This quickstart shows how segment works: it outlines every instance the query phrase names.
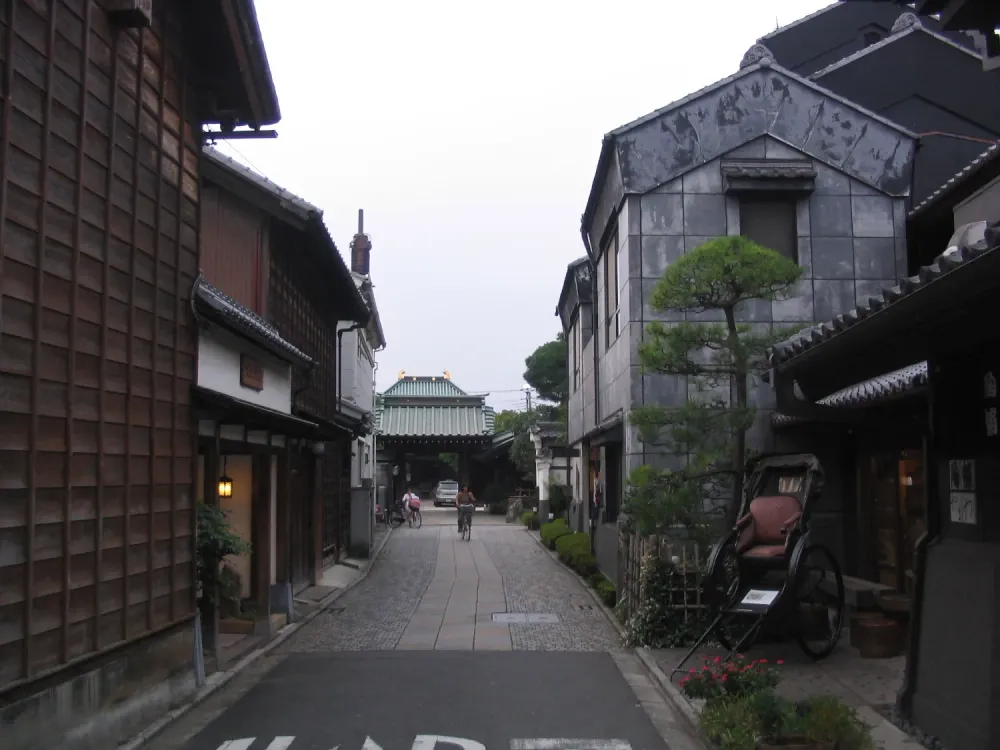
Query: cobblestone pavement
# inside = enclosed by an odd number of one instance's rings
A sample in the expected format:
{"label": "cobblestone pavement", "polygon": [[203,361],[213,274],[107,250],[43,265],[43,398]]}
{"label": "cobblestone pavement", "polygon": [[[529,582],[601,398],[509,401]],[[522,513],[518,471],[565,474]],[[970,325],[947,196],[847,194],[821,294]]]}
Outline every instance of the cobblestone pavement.
{"label": "cobblestone pavement", "polygon": [[[279,648],[282,653],[331,651],[408,650],[493,650],[612,651],[621,649],[619,636],[576,575],[551,558],[522,527],[474,525],[473,541],[465,543],[451,527],[395,530],[366,580],[338,600],[330,611],[322,613]],[[502,612],[556,615],[559,622],[539,624],[493,623],[493,614]]]}
{"label": "cobblestone pavement", "polygon": [[280,652],[363,650],[383,650],[395,647],[434,573],[439,535],[435,529],[399,529],[394,531],[368,576],[362,583],[342,596],[329,611],[321,613],[279,648]]}
{"label": "cobblestone pavement", "polygon": [[510,626],[513,648],[517,650],[612,651],[622,649],[620,638],[577,575],[556,561],[523,529],[482,529],[479,536],[503,580],[508,612],[555,613],[561,621],[557,624],[514,624]]}

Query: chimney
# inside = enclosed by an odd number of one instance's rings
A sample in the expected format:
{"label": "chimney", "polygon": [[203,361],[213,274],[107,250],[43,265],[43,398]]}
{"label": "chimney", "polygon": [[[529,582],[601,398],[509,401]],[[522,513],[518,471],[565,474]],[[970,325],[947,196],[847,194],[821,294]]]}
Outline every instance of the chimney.
{"label": "chimney", "polygon": [[358,231],[354,236],[350,244],[351,252],[351,270],[356,273],[366,276],[370,274],[370,259],[371,245],[370,238],[364,233],[363,218],[363,209],[359,209],[358,214]]}

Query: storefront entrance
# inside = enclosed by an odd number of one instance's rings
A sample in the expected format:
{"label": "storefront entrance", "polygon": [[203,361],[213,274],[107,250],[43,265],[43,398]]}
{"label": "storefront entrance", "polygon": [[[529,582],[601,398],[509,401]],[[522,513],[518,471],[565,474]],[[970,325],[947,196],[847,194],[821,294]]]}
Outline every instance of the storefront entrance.
{"label": "storefront entrance", "polygon": [[863,452],[859,457],[859,516],[861,535],[860,556],[860,572],[864,578],[912,595],[914,577],[913,562],[916,543],[925,530],[926,494],[924,479],[924,452],[922,448],[892,448]]}

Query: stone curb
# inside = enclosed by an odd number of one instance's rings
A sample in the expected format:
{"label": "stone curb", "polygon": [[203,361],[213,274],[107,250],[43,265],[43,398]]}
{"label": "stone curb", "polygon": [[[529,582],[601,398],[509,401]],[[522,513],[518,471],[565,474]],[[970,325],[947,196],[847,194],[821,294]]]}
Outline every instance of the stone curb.
{"label": "stone curb", "polygon": [[701,740],[705,740],[698,721],[698,713],[692,704],[682,695],[680,691],[658,665],[649,650],[644,647],[635,647],[635,653],[648,671],[654,678],[667,699],[688,722],[693,733]]}
{"label": "stone curb", "polygon": [[580,581],[584,588],[598,606],[622,641],[623,643],[625,634],[624,627],[619,621],[612,610],[604,603],[596,592],[590,586],[588,582],[581,577],[573,570],[567,566],[559,559],[557,554],[548,548],[542,541],[538,532],[525,529],[550,557],[562,567],[570,571]]}
{"label": "stone curb", "polygon": [[268,642],[245,656],[231,668],[211,675],[203,686],[196,691],[192,698],[181,706],[169,712],[125,743],[118,745],[116,750],[137,750],[147,744],[171,724],[182,717],[229,682],[240,673],[260,658],[278,647],[337,600],[363,581],[371,571],[394,530],[389,527],[381,542],[370,558],[370,562],[357,578],[342,588],[332,592],[319,602],[318,606],[299,621],[284,627]]}

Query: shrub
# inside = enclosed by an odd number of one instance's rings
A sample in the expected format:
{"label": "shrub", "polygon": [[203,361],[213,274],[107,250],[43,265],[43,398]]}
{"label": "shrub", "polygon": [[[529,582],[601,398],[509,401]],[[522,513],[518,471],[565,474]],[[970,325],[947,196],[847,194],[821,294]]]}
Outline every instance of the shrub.
{"label": "shrub", "polygon": [[550,483],[549,488],[549,497],[550,511],[556,519],[560,518],[568,509],[573,496],[570,487],[560,484]]}
{"label": "shrub", "polygon": [[692,668],[680,682],[681,689],[688,698],[712,701],[741,696],[771,690],[777,686],[780,678],[779,673],[769,665],[767,658],[748,662],[742,655],[737,655],[734,659],[725,663],[719,655],[712,659],[706,658],[703,666],[700,670]]}
{"label": "shrub", "polygon": [[487,507],[489,515],[504,515],[507,511],[509,493],[509,489],[503,485],[499,484],[492,484],[487,487],[483,493],[483,502]]}
{"label": "shrub", "polygon": [[572,533],[565,520],[560,518],[548,523],[540,525],[540,536],[542,541],[552,550],[556,550],[556,541],[560,538]]}
{"label": "shrub", "polygon": [[597,562],[591,551],[591,542],[590,535],[584,532],[565,534],[557,539],[555,543],[559,559],[584,577],[588,577],[597,571]]}
{"label": "shrub", "polygon": [[521,523],[525,526],[532,530],[539,530],[539,518],[536,511],[525,511],[521,517]]}
{"label": "shrub", "polygon": [[614,608],[616,604],[617,594],[614,584],[608,579],[601,576],[601,580],[597,581],[594,587],[598,595],[604,604],[610,608]]}
{"label": "shrub", "polygon": [[671,561],[661,558],[653,552],[643,559],[641,577],[641,603],[629,614],[625,629],[625,644],[632,647],[667,648],[683,647],[692,644],[704,631],[708,624],[706,618],[689,613],[686,617],[684,607],[675,601],[676,592],[685,590],[684,576]]}
{"label": "shrub", "polygon": [[757,692],[707,703],[699,718],[699,724],[714,746],[722,750],[755,750],[761,742],[774,742],[783,738],[786,742],[795,738],[800,746],[810,743],[832,743],[840,750],[874,750],[875,746],[870,734],[870,729],[860,718],[855,710],[831,695],[816,696],[797,702],[783,699],[770,690]]}

